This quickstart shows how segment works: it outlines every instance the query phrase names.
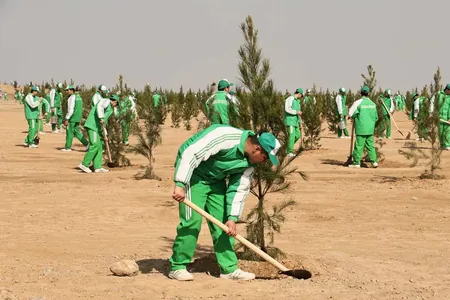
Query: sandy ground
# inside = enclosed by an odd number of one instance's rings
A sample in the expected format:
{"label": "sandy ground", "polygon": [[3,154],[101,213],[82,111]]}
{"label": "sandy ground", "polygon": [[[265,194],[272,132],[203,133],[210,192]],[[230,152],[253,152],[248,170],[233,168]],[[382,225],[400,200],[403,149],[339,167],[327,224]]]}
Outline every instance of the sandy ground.
{"label": "sandy ground", "polygon": [[[81,150],[65,154],[57,150],[64,145],[64,134],[51,134],[47,126],[39,149],[29,149],[22,146],[27,127],[22,106],[13,102],[11,94],[10,103],[0,103],[0,192],[0,299],[271,299],[450,299],[450,212],[449,180],[431,181],[416,179],[425,167],[409,168],[406,160],[396,152],[405,144],[396,131],[382,150],[387,157],[385,167],[355,170],[336,165],[334,161],[346,161],[350,140],[340,140],[324,132],[321,150],[306,152],[295,161],[299,169],[309,174],[310,180],[306,182],[294,175],[291,195],[270,195],[270,204],[292,196],[298,204],[288,211],[281,235],[276,236],[276,245],[288,254],[287,266],[302,266],[312,272],[313,278],[309,280],[280,279],[274,280],[260,279],[250,282],[226,281],[210,275],[206,271],[213,272],[214,267],[194,269],[195,282],[182,283],[167,279],[166,274],[177,222],[177,207],[171,199],[173,163],[178,146],[193,133],[165,126],[163,130],[163,145],[156,150],[156,172],[163,181],[134,180],[138,167],[115,169],[107,174],[82,174],[76,168],[84,154],[78,141],[74,148]],[[110,274],[109,265],[121,259],[134,259],[141,265],[141,274],[132,278],[115,277]],[[209,232],[204,224],[195,258],[208,256],[212,253]],[[396,113],[399,125],[406,133],[411,126],[404,113]],[[443,153],[443,172],[450,179],[450,153]],[[130,155],[133,165],[145,164],[144,158]],[[255,204],[255,198],[249,197],[246,203],[247,210]],[[242,266],[251,266],[249,262],[242,262]]]}

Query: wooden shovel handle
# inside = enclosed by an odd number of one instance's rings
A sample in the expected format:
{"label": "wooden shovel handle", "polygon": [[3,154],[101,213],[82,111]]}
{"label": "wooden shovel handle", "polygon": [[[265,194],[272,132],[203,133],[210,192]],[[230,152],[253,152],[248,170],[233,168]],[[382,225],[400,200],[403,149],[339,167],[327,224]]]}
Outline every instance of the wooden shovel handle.
{"label": "wooden shovel handle", "polygon": [[382,99],[381,101],[380,101],[385,108],[388,113],[390,116],[397,130],[403,135],[403,134],[399,129],[399,127],[398,127],[396,122],[393,116],[384,103]]}
{"label": "wooden shovel handle", "polygon": [[104,125],[102,125],[102,127],[104,138],[105,144],[107,151],[107,152],[109,163],[112,163],[112,159],[109,147],[108,141],[106,140],[107,134],[106,129]]}
{"label": "wooden shovel handle", "polygon": [[[262,258],[280,270],[284,272],[289,270],[284,266],[257,247],[241,235],[237,234],[234,238],[245,246],[250,249],[257,254]],[[224,232],[228,232],[229,228],[224,224],[212,216],[190,201],[185,200],[182,203],[191,208],[202,216],[209,221],[221,228]]]}

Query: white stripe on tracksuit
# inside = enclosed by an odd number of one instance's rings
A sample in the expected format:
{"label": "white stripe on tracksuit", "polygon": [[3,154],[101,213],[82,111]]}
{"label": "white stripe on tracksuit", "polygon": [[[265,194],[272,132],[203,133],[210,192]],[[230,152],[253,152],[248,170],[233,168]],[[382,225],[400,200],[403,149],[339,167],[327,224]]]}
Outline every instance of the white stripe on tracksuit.
{"label": "white stripe on tracksuit", "polygon": [[[185,188],[185,201],[191,201],[191,190],[189,185],[186,185]],[[185,216],[186,220],[189,220],[192,216],[192,209],[190,207],[186,206],[185,207]]]}

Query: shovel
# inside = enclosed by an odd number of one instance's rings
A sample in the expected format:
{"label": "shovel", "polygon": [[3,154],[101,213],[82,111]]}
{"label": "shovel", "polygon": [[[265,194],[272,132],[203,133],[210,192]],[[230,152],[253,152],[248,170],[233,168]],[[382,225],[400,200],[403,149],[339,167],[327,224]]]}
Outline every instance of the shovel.
{"label": "shovel", "polygon": [[380,101],[390,116],[398,132],[403,136],[405,135],[400,131],[394,118],[390,111],[389,111],[383,101],[382,100]]}
{"label": "shovel", "polygon": [[107,138],[107,134],[106,129],[103,124],[102,127],[104,139],[104,143],[106,147],[107,151],[108,161],[107,166],[114,169],[115,165],[112,161],[112,159],[110,151],[109,144]]}
{"label": "shovel", "polygon": [[344,166],[349,166],[351,163],[352,165],[353,159],[352,155],[353,151],[354,137],[355,131],[354,122],[352,119],[352,133],[351,137],[350,152],[347,160],[344,164]]}
{"label": "shovel", "polygon": [[[242,236],[238,234],[234,238],[245,246],[250,249],[257,254],[266,261],[270,263],[278,269],[280,270],[280,274],[282,274],[293,277],[297,279],[308,279],[312,277],[312,275],[309,271],[305,270],[290,270],[257,247]],[[221,228],[223,231],[228,232],[229,228],[224,224],[219,221],[196,205],[190,201],[185,200],[181,203],[183,203],[198,213],[206,219]]]}

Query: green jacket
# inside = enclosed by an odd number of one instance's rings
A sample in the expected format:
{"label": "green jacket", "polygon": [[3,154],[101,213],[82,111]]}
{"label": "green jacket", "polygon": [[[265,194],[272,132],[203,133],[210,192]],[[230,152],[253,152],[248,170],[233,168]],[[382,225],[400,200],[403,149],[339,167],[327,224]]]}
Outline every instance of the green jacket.
{"label": "green jacket", "polygon": [[244,152],[244,146],[248,137],[254,135],[253,131],[239,129],[225,125],[215,124],[199,132],[183,143],[179,149],[175,164],[175,168],[174,181],[176,185],[184,188],[197,182],[210,185],[225,186],[228,178],[228,183],[226,187],[226,208],[228,219],[237,220],[241,214],[246,196],[250,190],[251,182],[251,178],[254,168],[248,161]]}
{"label": "green jacket", "polygon": [[[439,95],[439,118],[442,119],[446,120],[450,120],[450,95],[446,95],[444,91],[441,91]],[[448,126],[450,126],[450,125],[443,123],[444,124]]]}
{"label": "green jacket", "polygon": [[[394,107],[393,101],[391,97],[384,97],[382,94],[380,97],[380,101],[381,101],[385,104],[380,104],[382,108],[383,115],[384,117],[389,116],[389,112],[393,113]],[[388,110],[385,109],[387,108]]]}
{"label": "green jacket", "polygon": [[101,135],[102,133],[102,127],[100,121],[102,118],[104,121],[105,127],[106,125],[110,116],[113,114],[113,107],[112,107],[109,99],[103,99],[102,101],[98,102],[94,108],[92,108],[85,123],[84,127],[91,130],[95,131],[99,134]]}
{"label": "green jacket", "polygon": [[91,106],[92,108],[96,106],[98,103],[104,99],[108,99],[107,98],[103,98],[103,97],[98,91],[96,92],[95,92],[91,99]]}
{"label": "green jacket", "polygon": [[156,108],[157,106],[158,108],[161,102],[161,95],[157,94],[154,94],[152,97],[154,107]]}
{"label": "green jacket", "polygon": [[62,97],[60,92],[53,88],[50,92],[50,102],[51,108],[60,108],[61,106],[61,101]]}
{"label": "green jacket", "polygon": [[[39,116],[43,116],[46,113],[50,113],[50,105],[47,99],[43,98],[42,102],[39,103]],[[44,111],[42,111],[42,108],[44,108]]]}
{"label": "green jacket", "polygon": [[411,110],[409,119],[411,120],[415,120],[420,119],[420,112],[423,102],[426,99],[422,96],[420,96],[415,100],[413,100],[413,106]]}
{"label": "green jacket", "polygon": [[24,104],[24,108],[25,116],[27,120],[38,119],[39,117],[39,97],[37,96],[33,96],[30,92],[25,98]]}
{"label": "green jacket", "polygon": [[294,96],[290,96],[285,100],[284,119],[284,124],[287,126],[293,126],[298,127],[300,123],[301,122],[300,117],[297,113],[301,111],[301,107],[300,100],[295,98]]}
{"label": "green jacket", "polygon": [[69,97],[68,102],[68,108],[67,113],[65,119],[73,123],[77,123],[81,122],[83,110],[83,102],[81,96],[77,93],[75,93]]}
{"label": "green jacket", "polygon": [[355,129],[355,135],[373,135],[374,133],[375,125],[378,119],[378,113],[376,104],[367,97],[363,97],[356,101],[351,107],[349,111],[349,116],[354,119]]}
{"label": "green jacket", "polygon": [[221,124],[228,125],[230,124],[229,115],[230,101],[228,97],[228,93],[224,91],[217,91],[213,97],[209,99],[206,104],[208,108],[207,112],[208,118],[212,124]]}
{"label": "green jacket", "polygon": [[339,117],[339,115],[343,115],[343,117],[347,116],[348,112],[347,113],[346,96],[344,95],[338,94],[336,97],[336,105],[337,109],[336,113]]}

